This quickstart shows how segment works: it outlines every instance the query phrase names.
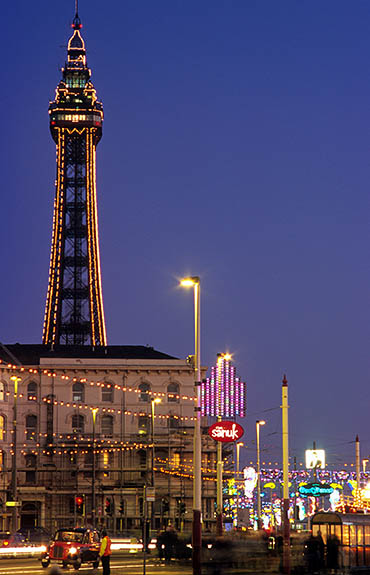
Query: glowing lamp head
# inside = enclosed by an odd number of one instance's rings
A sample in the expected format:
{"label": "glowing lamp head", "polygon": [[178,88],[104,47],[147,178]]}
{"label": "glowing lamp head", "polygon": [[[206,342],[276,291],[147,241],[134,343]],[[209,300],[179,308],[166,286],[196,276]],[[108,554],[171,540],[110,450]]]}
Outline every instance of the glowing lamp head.
{"label": "glowing lamp head", "polygon": [[200,283],[200,278],[197,276],[193,276],[191,277],[183,278],[180,282],[180,286],[185,287],[192,287]]}
{"label": "glowing lamp head", "polygon": [[266,421],[262,420],[258,420],[257,422],[256,420],[256,424],[259,426],[265,425],[266,423]]}
{"label": "glowing lamp head", "polygon": [[240,447],[244,446],[244,442],[238,442],[237,445],[237,447]]}
{"label": "glowing lamp head", "polygon": [[155,404],[157,404],[161,403],[162,400],[159,398],[152,398],[152,402]]}

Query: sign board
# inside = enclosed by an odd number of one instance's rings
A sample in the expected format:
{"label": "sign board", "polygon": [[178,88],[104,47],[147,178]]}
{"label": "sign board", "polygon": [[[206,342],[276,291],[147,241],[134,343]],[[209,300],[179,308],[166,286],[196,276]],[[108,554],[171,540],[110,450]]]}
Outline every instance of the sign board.
{"label": "sign board", "polygon": [[19,507],[23,504],[19,501],[8,501],[5,503],[6,507]]}
{"label": "sign board", "polygon": [[155,488],[151,487],[147,487],[146,490],[146,501],[153,502],[155,501]]}
{"label": "sign board", "polygon": [[306,450],[305,453],[305,460],[306,468],[309,469],[315,469],[319,468],[324,469],[325,467],[325,450]]}
{"label": "sign board", "polygon": [[307,496],[314,496],[312,497],[330,495],[334,489],[330,485],[322,483],[308,483],[304,485],[300,485],[298,490],[301,496]]}
{"label": "sign board", "polygon": [[238,440],[244,435],[244,430],[241,425],[235,422],[231,421],[219,421],[210,426],[208,433],[212,439],[216,441],[225,442],[233,442]]}

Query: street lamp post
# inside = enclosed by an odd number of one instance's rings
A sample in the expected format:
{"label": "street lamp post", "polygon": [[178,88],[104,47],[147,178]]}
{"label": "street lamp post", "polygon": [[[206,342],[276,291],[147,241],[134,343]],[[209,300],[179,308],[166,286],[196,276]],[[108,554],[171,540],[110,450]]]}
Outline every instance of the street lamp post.
{"label": "street lamp post", "polygon": [[261,483],[260,462],[260,426],[265,425],[266,422],[262,420],[256,420],[256,435],[257,457],[257,528],[261,530]]}
{"label": "street lamp post", "polygon": [[194,293],[194,317],[195,339],[194,376],[194,381],[196,397],[194,433],[193,456],[194,477],[193,488],[193,535],[192,539],[193,557],[193,574],[197,575],[201,574],[201,496],[201,423],[200,400],[201,367],[200,358],[200,278],[197,276],[182,279],[180,285],[184,287],[193,287]]}
{"label": "street lamp post", "polygon": [[[151,398],[151,430],[152,450],[151,473],[151,484],[154,489],[155,485],[155,474],[154,470],[155,456],[154,431],[155,409],[155,404],[159,404],[162,400],[159,398]],[[154,501],[152,504],[152,529],[156,528],[155,527],[154,505]]]}
{"label": "street lamp post", "polygon": [[244,446],[244,442],[239,442],[237,443],[236,444],[236,478],[237,500],[236,520],[236,524],[238,527],[239,521],[238,522],[239,517],[239,489],[240,481],[239,483],[240,463],[240,447]]}
{"label": "street lamp post", "polygon": [[93,527],[95,527],[96,513],[96,507],[95,486],[96,464],[96,442],[95,433],[96,419],[96,415],[98,411],[98,408],[92,408],[93,424],[93,449],[92,468],[93,466],[92,473],[92,521]]}
{"label": "street lamp post", "polygon": [[[13,415],[13,446],[12,469],[12,493],[13,501],[16,502],[17,500],[17,437],[17,410],[18,388],[18,382],[21,381],[21,377],[13,376],[10,378],[14,383],[14,392]],[[12,531],[15,532],[18,528],[18,509],[15,505],[12,510]]]}

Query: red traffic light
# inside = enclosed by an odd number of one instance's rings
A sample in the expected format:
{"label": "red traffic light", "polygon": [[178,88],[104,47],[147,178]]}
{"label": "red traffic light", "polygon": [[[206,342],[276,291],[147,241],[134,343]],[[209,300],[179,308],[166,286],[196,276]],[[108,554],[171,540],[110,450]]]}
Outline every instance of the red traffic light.
{"label": "red traffic light", "polygon": [[82,505],[83,501],[83,497],[79,496],[77,496],[76,495],[75,500],[76,505]]}

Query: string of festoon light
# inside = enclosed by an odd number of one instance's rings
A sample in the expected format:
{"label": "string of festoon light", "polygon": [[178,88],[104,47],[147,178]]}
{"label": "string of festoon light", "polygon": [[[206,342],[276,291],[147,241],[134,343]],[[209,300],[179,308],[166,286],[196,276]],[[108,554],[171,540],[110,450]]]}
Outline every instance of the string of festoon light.
{"label": "string of festoon light", "polygon": [[[139,394],[143,394],[142,390],[129,386],[108,383],[108,382],[88,380],[87,378],[79,377],[72,377],[65,374],[59,374],[53,371],[50,371],[46,369],[38,369],[28,368],[11,364],[6,364],[0,359],[0,366],[7,369],[23,373],[43,375],[50,378],[59,378],[64,381],[70,381],[73,383],[81,383],[92,387],[94,386],[109,389],[113,388],[113,389],[124,392],[129,392]],[[196,402],[197,397],[173,393],[148,391],[144,392],[149,396],[161,398],[168,396],[175,399],[192,401]],[[18,397],[23,397],[20,393]],[[6,395],[10,395],[9,391]]]}
{"label": "string of festoon light", "polygon": [[[48,397],[41,398],[44,403],[50,404],[55,406],[71,408],[82,410],[89,410],[93,412],[101,412],[105,414],[110,414],[112,413],[120,415],[120,414],[137,417],[148,416],[149,414],[145,412],[141,411],[138,412],[130,410],[125,410],[113,408],[92,406],[85,403],[68,402],[55,400]],[[153,418],[162,419],[175,419],[183,421],[194,421],[195,417],[182,416],[174,414],[155,414]]]}

